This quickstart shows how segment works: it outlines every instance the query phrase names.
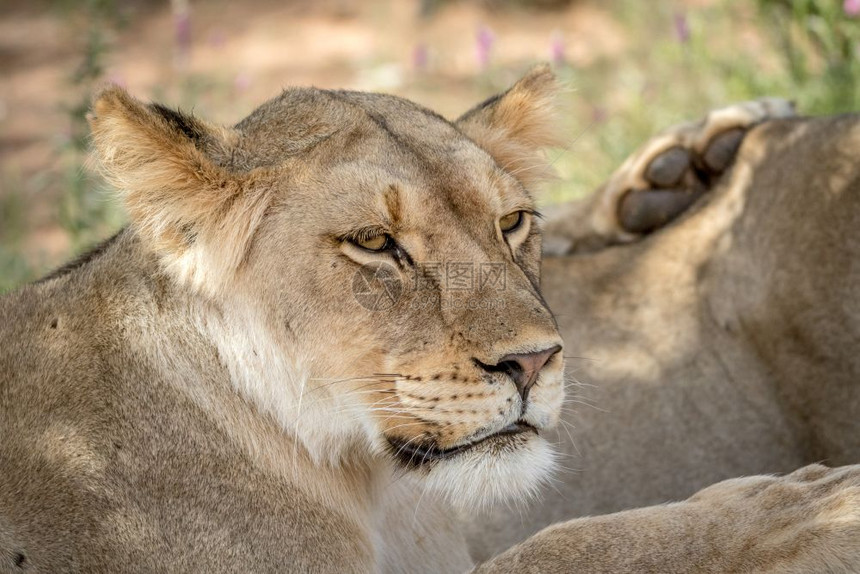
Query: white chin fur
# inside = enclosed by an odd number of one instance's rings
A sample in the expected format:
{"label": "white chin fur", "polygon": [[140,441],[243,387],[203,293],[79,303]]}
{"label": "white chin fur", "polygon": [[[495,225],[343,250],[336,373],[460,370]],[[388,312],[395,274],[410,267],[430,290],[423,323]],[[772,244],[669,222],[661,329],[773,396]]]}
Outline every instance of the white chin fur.
{"label": "white chin fur", "polygon": [[440,494],[459,510],[468,511],[482,510],[502,502],[518,502],[534,498],[550,477],[556,465],[556,455],[549,443],[537,435],[517,436],[515,442],[503,445],[482,445],[444,461],[440,461],[433,465],[426,477],[428,489]]}

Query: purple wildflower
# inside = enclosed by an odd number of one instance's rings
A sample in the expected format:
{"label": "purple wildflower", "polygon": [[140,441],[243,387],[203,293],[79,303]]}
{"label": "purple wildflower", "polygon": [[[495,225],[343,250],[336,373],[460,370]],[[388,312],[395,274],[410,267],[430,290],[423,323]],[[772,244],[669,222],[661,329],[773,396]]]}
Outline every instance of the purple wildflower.
{"label": "purple wildflower", "polygon": [[128,88],[127,83],[124,76],[118,72],[114,71],[109,73],[107,79],[109,83],[125,88]]}
{"label": "purple wildflower", "polygon": [[685,13],[681,12],[676,12],[674,16],[674,28],[676,37],[680,43],[687,43],[690,38],[690,32],[689,23]]}
{"label": "purple wildflower", "polygon": [[243,71],[237,74],[234,79],[234,86],[237,91],[244,91],[248,89],[251,85],[252,81],[251,77],[248,73]]}
{"label": "purple wildflower", "polygon": [[860,15],[860,0],[844,0],[843,5],[843,10],[846,15],[853,18]]}
{"label": "purple wildflower", "polygon": [[184,67],[190,58],[191,46],[191,20],[190,9],[187,0],[173,0],[171,3],[173,11],[175,44],[176,48],[176,62],[180,67]]}
{"label": "purple wildflower", "polygon": [[428,50],[426,44],[417,44],[413,50],[412,59],[413,67],[418,71],[422,72],[427,69],[428,61]]}
{"label": "purple wildflower", "polygon": [[565,44],[563,35],[561,31],[555,30],[552,34],[550,42],[550,58],[553,63],[557,65],[561,65],[566,61],[565,52]]}
{"label": "purple wildflower", "polygon": [[489,65],[492,48],[495,40],[495,36],[489,27],[482,25],[478,31],[476,39],[476,54],[479,66],[484,71]]}

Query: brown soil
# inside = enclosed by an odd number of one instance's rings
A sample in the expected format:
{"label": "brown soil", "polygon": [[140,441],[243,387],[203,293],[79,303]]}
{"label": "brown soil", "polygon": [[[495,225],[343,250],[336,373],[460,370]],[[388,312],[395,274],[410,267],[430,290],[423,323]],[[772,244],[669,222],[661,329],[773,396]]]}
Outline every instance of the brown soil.
{"label": "brown soil", "polygon": [[[141,98],[156,98],[172,105],[193,105],[197,112],[217,121],[233,123],[267,98],[290,84],[388,91],[409,97],[450,116],[507,84],[533,62],[550,59],[552,42],[564,42],[566,61],[583,68],[597,58],[620,53],[624,44],[623,33],[609,12],[598,3],[574,2],[557,11],[499,8],[499,3],[445,2],[431,16],[422,16],[419,0],[375,0],[366,2],[297,0],[290,2],[268,0],[192,2],[191,42],[186,54],[177,49],[175,18],[169,4],[139,1],[122,3],[127,23],[111,33],[105,80],[121,83]],[[88,25],[82,14],[32,2],[6,2],[0,10],[0,186],[0,195],[14,191],[23,195],[29,222],[24,248],[31,253],[46,252],[49,259],[67,255],[68,239],[57,224],[56,200],[63,191],[58,151],[69,136],[70,123],[66,107],[78,98],[68,79],[82,61]],[[477,33],[485,27],[494,37],[489,69],[482,69],[477,56]]]}

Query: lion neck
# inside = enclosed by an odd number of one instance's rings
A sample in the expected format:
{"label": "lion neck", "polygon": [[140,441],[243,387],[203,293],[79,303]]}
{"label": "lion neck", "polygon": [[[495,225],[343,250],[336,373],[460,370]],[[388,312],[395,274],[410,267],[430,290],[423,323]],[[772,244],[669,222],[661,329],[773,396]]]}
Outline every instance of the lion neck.
{"label": "lion neck", "polygon": [[253,416],[260,420],[258,426],[276,432],[279,441],[292,444],[289,456],[306,460],[309,464],[333,467],[377,463],[369,442],[369,421],[363,419],[359,405],[351,403],[346,395],[330,392],[310,375],[313,355],[298,350],[284,332],[279,332],[269,314],[254,298],[242,296],[237,289],[215,298],[197,293],[167,276],[154,256],[144,248],[130,229],[118,236],[99,260],[75,272],[84,274],[94,294],[110,289],[124,292],[123,308],[115,311],[125,325],[130,350],[145,355],[150,366],[159,372],[161,377],[184,391],[200,405],[229,419],[248,406],[252,409],[241,417]]}
{"label": "lion neck", "polygon": [[454,520],[449,504],[427,489],[422,477],[400,472],[369,443],[363,426],[344,414],[353,408],[347,403],[337,403],[333,392],[318,397],[306,391],[311,388],[306,359],[283,350],[282,343],[253,308],[196,301],[192,306],[197,333],[216,349],[223,376],[220,382],[202,381],[196,384],[182,378],[177,383],[262,470],[275,475],[303,490],[320,503],[333,508],[364,528],[368,542],[372,547],[377,570],[395,572],[413,569],[415,564],[427,565],[428,571],[466,571],[472,564],[458,520]]}
{"label": "lion neck", "polygon": [[222,365],[226,370],[231,386],[240,396],[254,404],[261,415],[271,418],[286,435],[292,438],[314,464],[335,466],[358,457],[372,459],[374,450],[371,446],[370,423],[359,403],[345,393],[332,392],[331,385],[312,377],[313,357],[298,349],[288,339],[287,333],[273,325],[269,314],[255,302],[234,294],[227,300],[216,302],[198,301],[196,320],[200,330],[216,348]]}

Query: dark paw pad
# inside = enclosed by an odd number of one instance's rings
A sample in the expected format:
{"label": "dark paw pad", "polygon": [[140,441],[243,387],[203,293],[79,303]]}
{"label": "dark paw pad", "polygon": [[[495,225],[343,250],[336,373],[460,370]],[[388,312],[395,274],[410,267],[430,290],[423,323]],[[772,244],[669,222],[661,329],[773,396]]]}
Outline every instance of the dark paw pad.
{"label": "dark paw pad", "polygon": [[702,187],[693,190],[679,189],[661,189],[633,190],[627,193],[620,202],[618,212],[619,220],[624,229],[630,232],[642,234],[649,233],[669,223],[687,209],[699,198],[705,193]]}
{"label": "dark paw pad", "polygon": [[702,156],[702,161],[705,167],[713,174],[719,174],[726,170],[733,161],[743,139],[746,134],[746,129],[737,127],[723,132],[710,139]]}
{"label": "dark paw pad", "polygon": [[678,146],[669,149],[654,158],[648,165],[645,172],[646,179],[654,186],[660,188],[668,188],[678,184],[690,166],[690,153],[684,148]]}

